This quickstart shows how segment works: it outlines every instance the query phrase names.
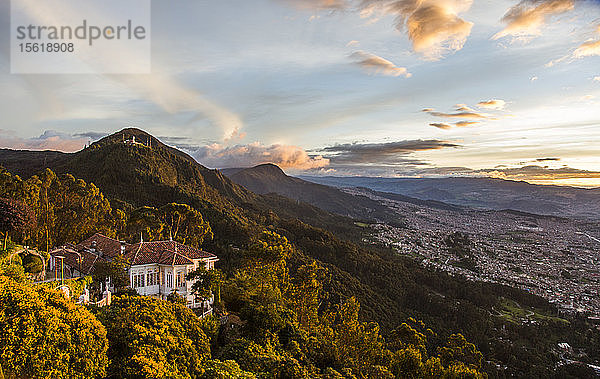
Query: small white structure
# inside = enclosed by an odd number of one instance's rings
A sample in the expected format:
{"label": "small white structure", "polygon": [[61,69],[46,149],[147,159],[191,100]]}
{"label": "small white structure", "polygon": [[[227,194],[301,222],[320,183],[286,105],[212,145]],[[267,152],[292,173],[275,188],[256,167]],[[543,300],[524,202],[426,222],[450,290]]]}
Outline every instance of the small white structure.
{"label": "small white structure", "polygon": [[[134,244],[129,244],[98,233],[76,245],[68,245],[57,248],[51,251],[50,269],[60,268],[60,260],[56,257],[64,256],[65,277],[72,277],[92,274],[97,261],[110,261],[119,255],[123,255],[129,262],[128,273],[131,287],[141,295],[149,296],[164,299],[170,294],[175,292],[186,300],[187,306],[191,308],[203,308],[205,313],[211,309],[213,299],[205,301],[193,295],[191,289],[195,281],[186,279],[187,275],[202,265],[207,269],[213,269],[218,259],[214,254],[173,241],[165,241],[141,242]],[[114,290],[109,282],[108,290]]]}

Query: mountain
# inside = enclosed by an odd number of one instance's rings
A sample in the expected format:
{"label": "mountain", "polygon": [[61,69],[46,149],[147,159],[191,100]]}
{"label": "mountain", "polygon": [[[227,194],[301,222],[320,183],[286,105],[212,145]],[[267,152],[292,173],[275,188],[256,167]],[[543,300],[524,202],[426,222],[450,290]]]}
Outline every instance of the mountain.
{"label": "mountain", "polygon": [[264,194],[275,193],[297,201],[307,203],[327,211],[360,220],[374,221],[378,220],[398,224],[398,215],[379,203],[364,196],[358,196],[346,193],[334,187],[317,184],[286,175],[279,167],[273,164],[263,164],[251,168],[241,169],[226,169],[221,171],[233,181],[257,194]]}
{"label": "mountain", "polygon": [[[330,309],[353,296],[361,303],[360,314],[361,320],[376,321],[386,334],[410,317],[423,321],[443,340],[453,333],[462,333],[486,355],[486,359],[494,362],[489,369],[493,373],[497,364],[510,367],[501,375],[538,377],[545,376],[555,362],[552,357],[557,341],[570,341],[583,335],[587,326],[546,323],[530,326],[508,323],[494,311],[507,298],[524,307],[534,307],[545,314],[552,314],[556,308],[543,299],[520,290],[497,284],[477,282],[422,267],[418,261],[398,255],[395,251],[380,244],[366,242],[364,237],[371,233],[370,227],[347,217],[331,213],[304,202],[273,193],[255,193],[229,179],[218,170],[211,170],[201,165],[188,155],[163,144],[156,138],[138,129],[125,129],[99,141],[76,153],[65,153],[0,150],[0,165],[13,173],[28,177],[48,167],[60,174],[70,174],[96,184],[111,202],[113,208],[129,209],[142,206],[159,206],[172,202],[186,203],[200,211],[212,228],[215,238],[202,246],[220,257],[220,269],[231,275],[241,258],[236,248],[248,247],[263,230],[270,230],[286,237],[294,245],[294,253],[288,263],[291,274],[301,265],[315,261],[328,271],[323,283],[327,298],[321,307]],[[329,197],[339,207],[346,207],[357,198],[344,196],[337,190],[310,184],[284,175],[274,167],[266,166],[237,177],[241,180],[243,175],[251,188],[250,177],[263,182],[261,191],[271,192],[273,186],[301,195],[302,190],[313,193],[313,202],[320,196]],[[240,172],[227,173],[234,177]]]}
{"label": "mountain", "polygon": [[524,182],[490,178],[385,178],[363,177],[316,177],[302,176],[301,178],[311,182],[339,187],[364,187],[376,191],[398,194],[418,199],[438,201],[450,204],[474,208],[497,210],[508,209],[536,214],[590,219],[595,220],[600,219],[600,189],[586,189],[563,186],[545,185],[535,185]]}

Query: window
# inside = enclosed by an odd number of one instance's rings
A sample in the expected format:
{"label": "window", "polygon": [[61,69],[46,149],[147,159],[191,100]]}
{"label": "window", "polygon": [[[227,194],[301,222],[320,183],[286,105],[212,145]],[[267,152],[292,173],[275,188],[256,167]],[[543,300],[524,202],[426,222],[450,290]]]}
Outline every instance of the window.
{"label": "window", "polygon": [[146,285],[146,275],[143,273],[134,273],[132,276],[132,284],[133,288],[138,288],[147,286]]}
{"label": "window", "polygon": [[147,286],[153,286],[158,284],[159,283],[158,280],[159,274],[157,269],[152,269],[148,271],[147,276]]}
{"label": "window", "polygon": [[173,287],[173,274],[171,272],[167,272],[166,275],[166,287]]}
{"label": "window", "polygon": [[178,271],[176,275],[176,283],[177,287],[183,287],[185,284],[184,278],[184,274],[183,271]]}

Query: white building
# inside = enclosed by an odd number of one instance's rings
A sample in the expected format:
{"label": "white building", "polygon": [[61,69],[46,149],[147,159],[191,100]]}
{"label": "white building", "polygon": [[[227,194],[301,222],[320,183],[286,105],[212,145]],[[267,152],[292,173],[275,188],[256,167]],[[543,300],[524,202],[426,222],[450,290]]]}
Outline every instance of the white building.
{"label": "white building", "polygon": [[73,277],[92,274],[97,262],[102,261],[110,261],[121,253],[128,261],[129,265],[128,272],[130,279],[130,284],[139,294],[164,299],[170,294],[174,292],[183,297],[190,308],[197,308],[201,307],[208,311],[211,309],[212,301],[203,301],[192,294],[191,288],[195,281],[185,279],[187,275],[202,265],[209,269],[214,269],[214,263],[219,259],[213,254],[173,241],[165,241],[141,242],[134,244],[129,244],[98,233],[76,245],[68,245],[57,248],[50,252],[51,256],[50,270],[61,270],[60,256],[64,256],[65,277]]}

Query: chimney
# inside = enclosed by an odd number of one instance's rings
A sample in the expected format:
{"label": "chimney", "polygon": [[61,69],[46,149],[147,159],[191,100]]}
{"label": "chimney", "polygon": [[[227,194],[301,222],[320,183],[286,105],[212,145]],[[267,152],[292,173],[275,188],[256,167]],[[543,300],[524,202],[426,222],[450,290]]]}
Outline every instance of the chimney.
{"label": "chimney", "polygon": [[95,252],[97,247],[97,243],[95,240],[91,242],[90,250],[93,252]]}
{"label": "chimney", "polygon": [[120,251],[122,255],[124,255],[126,250],[126,242],[124,241],[120,241]]}

